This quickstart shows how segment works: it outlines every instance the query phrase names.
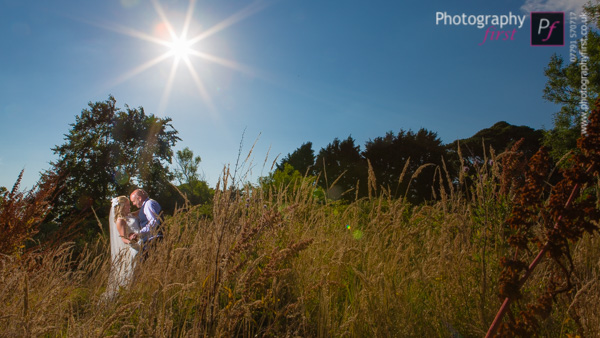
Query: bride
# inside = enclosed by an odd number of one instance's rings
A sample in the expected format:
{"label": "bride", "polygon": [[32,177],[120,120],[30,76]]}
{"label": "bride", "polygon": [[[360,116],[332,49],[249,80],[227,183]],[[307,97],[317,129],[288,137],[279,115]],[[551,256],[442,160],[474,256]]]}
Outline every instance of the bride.
{"label": "bride", "polygon": [[136,236],[140,231],[138,219],[130,213],[130,200],[125,196],[120,196],[112,199],[112,203],[109,218],[111,256],[111,269],[107,291],[109,296],[114,296],[118,291],[119,287],[126,287],[131,280],[135,264],[135,259],[140,249],[140,245],[137,243]]}

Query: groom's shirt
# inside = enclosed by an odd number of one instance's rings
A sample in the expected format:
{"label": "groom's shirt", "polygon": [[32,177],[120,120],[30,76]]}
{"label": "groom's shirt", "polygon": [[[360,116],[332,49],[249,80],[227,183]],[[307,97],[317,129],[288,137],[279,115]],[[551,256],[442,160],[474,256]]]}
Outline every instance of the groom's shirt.
{"label": "groom's shirt", "polygon": [[145,237],[149,236],[151,231],[156,229],[156,227],[160,224],[160,220],[159,216],[161,209],[160,205],[155,201],[151,199],[146,199],[143,204],[138,215],[140,226],[140,231]]}

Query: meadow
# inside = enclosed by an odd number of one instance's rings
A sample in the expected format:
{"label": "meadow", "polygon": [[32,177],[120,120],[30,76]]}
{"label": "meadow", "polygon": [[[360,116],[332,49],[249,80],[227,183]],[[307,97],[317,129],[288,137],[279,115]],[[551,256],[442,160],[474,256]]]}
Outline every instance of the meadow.
{"label": "meadow", "polygon": [[[311,180],[299,180],[294,184],[267,189],[249,185],[238,189],[228,188],[230,175],[226,171],[216,190],[211,216],[201,211],[202,206],[184,206],[164,222],[165,238],[144,262],[138,262],[133,283],[110,300],[105,295],[110,269],[108,235],[100,236],[76,258],[69,243],[42,252],[2,257],[0,275],[0,336],[225,336],[406,337],[479,337],[485,335],[502,301],[498,291],[502,267],[499,261],[511,252],[506,221],[514,207],[515,189],[507,190],[498,155],[471,175],[469,187],[462,189],[454,182],[449,189],[439,189],[437,201],[414,206],[402,199],[391,199],[372,182],[372,196],[347,203],[328,200],[317,194]],[[548,337],[600,336],[600,244],[597,235],[584,234],[580,240],[571,244],[573,289],[556,296],[551,312],[538,328],[536,335]],[[543,292],[544,286],[554,273],[549,260],[544,260],[523,287],[524,293],[516,305],[523,307]],[[526,257],[534,257],[535,249]]]}

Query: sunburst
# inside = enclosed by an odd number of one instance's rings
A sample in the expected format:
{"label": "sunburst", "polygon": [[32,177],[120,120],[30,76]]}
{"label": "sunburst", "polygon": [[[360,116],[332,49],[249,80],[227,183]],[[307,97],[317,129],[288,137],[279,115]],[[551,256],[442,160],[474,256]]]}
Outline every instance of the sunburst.
{"label": "sunburst", "polygon": [[190,55],[193,50],[191,46],[189,41],[184,38],[176,37],[178,38],[173,39],[170,44],[170,53],[177,58],[181,59],[182,58],[186,58]]}
{"label": "sunburst", "polygon": [[151,0],[155,10],[168,33],[169,39],[165,39],[120,25],[113,25],[105,28],[133,37],[166,47],[166,51],[152,59],[145,62],[118,78],[116,82],[121,83],[171,58],[172,62],[171,69],[159,105],[159,111],[163,112],[166,107],[179,65],[184,63],[197,87],[199,95],[208,107],[211,113],[215,111],[214,107],[203,82],[200,77],[191,59],[192,56],[239,71],[252,74],[254,73],[252,69],[237,62],[199,51],[196,47],[201,41],[238,22],[258,12],[267,6],[265,1],[256,1],[214,26],[191,38],[187,38],[192,21],[196,0],[190,0],[181,32],[177,33],[157,0]]}

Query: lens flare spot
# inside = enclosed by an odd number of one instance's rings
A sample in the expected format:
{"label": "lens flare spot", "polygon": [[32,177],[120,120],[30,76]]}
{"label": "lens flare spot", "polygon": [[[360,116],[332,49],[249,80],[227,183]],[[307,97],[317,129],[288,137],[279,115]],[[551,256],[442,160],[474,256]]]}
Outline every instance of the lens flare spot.
{"label": "lens flare spot", "polygon": [[154,26],[154,35],[162,40],[166,40],[170,39],[170,35],[167,23],[163,22],[160,22]]}
{"label": "lens flare spot", "polygon": [[129,176],[125,173],[116,173],[115,176],[115,181],[120,185],[124,185],[128,184],[130,180]]}

